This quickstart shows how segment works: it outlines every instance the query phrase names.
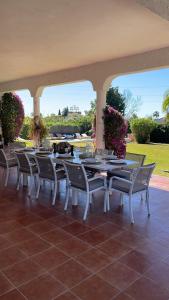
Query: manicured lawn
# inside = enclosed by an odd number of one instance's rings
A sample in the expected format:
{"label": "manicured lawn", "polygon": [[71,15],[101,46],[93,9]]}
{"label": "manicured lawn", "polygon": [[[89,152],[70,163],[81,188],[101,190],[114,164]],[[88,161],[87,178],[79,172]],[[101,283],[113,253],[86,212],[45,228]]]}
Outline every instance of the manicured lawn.
{"label": "manicured lawn", "polygon": [[130,143],[128,144],[127,145],[127,151],[130,152],[141,154],[145,154],[146,155],[146,159],[145,163],[151,163],[156,162],[156,167],[154,173],[154,174],[158,174],[160,175],[169,177],[169,173],[164,172],[164,170],[169,170],[169,144],[142,144]]}

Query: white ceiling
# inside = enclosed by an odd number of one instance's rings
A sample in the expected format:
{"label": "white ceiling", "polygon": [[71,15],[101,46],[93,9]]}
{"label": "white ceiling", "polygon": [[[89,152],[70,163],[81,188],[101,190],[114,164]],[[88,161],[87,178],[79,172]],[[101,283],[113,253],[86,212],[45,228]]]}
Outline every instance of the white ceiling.
{"label": "white ceiling", "polygon": [[16,79],[74,67],[126,56],[151,50],[169,46],[169,22],[140,5],[134,0],[47,0],[4,0],[0,4],[0,82],[10,81]]}

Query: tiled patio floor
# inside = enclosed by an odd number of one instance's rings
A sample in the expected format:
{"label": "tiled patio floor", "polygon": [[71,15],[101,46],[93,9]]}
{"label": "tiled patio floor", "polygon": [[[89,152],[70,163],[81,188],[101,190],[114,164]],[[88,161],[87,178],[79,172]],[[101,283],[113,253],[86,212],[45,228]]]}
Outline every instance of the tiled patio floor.
{"label": "tiled patio floor", "polygon": [[60,194],[57,198],[56,206],[52,208],[48,184],[42,188],[39,201],[27,197],[27,188],[22,188],[18,193],[15,188],[14,176],[11,175],[8,188],[4,188],[0,182],[0,300],[21,300],[25,299],[36,300],[46,300],[50,299],[65,300],[108,300],[112,299],[121,300],[165,300],[169,299],[169,179],[156,176],[152,177],[150,193],[151,217],[148,218],[144,200],[137,196],[134,200],[134,207],[135,225],[130,225],[128,213],[128,202],[126,198],[123,209],[119,205],[119,194],[113,194],[111,200],[111,213],[104,215],[102,211],[103,209],[102,193],[96,194],[86,224],[82,222],[84,196],[81,194],[79,207],[74,208],[70,206],[67,214],[63,214],[63,206],[65,198],[64,182],[60,188]]}

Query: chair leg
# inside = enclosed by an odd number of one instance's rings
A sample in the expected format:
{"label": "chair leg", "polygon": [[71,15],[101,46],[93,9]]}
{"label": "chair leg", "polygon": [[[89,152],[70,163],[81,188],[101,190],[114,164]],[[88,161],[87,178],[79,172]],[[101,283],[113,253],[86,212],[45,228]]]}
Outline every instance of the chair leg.
{"label": "chair leg", "polygon": [[93,198],[92,200],[93,197],[93,194],[90,194],[90,198],[89,203],[92,204],[93,200],[92,202]]}
{"label": "chair leg", "polygon": [[141,193],[141,199],[142,203],[144,199],[143,194],[144,193]]}
{"label": "chair leg", "polygon": [[70,189],[69,185],[67,185],[66,194],[66,199],[64,209],[66,211],[68,206],[69,198]]}
{"label": "chair leg", "polygon": [[29,179],[28,192],[28,196],[31,196],[32,188],[32,181],[33,177],[31,175]]}
{"label": "chair leg", "polygon": [[36,199],[40,198],[39,197],[39,194],[41,185],[41,181],[40,178],[38,178],[37,185]]}
{"label": "chair leg", "polygon": [[21,173],[19,171],[18,176],[17,189],[18,190],[19,190],[21,178]]}
{"label": "chair leg", "polygon": [[113,193],[109,191],[105,192],[107,193],[106,197],[107,207],[107,211],[110,211],[110,194]]}
{"label": "chair leg", "polygon": [[85,222],[87,215],[88,209],[89,207],[90,195],[91,194],[87,193],[86,205],[84,214],[83,219]]}
{"label": "chair leg", "polygon": [[149,198],[149,192],[147,189],[146,194],[146,202],[148,214],[148,218],[150,215],[150,211]]}
{"label": "chair leg", "polygon": [[107,209],[107,201],[108,193],[109,192],[105,191],[104,196],[104,213],[106,213]]}
{"label": "chair leg", "polygon": [[129,210],[131,223],[134,224],[134,220],[133,213],[131,199],[132,201],[132,195],[129,195]]}
{"label": "chair leg", "polygon": [[120,195],[120,205],[122,208],[124,204],[123,200],[123,196],[124,196],[122,192]]}
{"label": "chair leg", "polygon": [[57,182],[54,182],[54,190],[53,195],[52,206],[54,206],[55,205],[55,201],[57,192]]}
{"label": "chair leg", "polygon": [[6,171],[5,186],[6,187],[8,182],[9,176],[9,168],[7,168]]}

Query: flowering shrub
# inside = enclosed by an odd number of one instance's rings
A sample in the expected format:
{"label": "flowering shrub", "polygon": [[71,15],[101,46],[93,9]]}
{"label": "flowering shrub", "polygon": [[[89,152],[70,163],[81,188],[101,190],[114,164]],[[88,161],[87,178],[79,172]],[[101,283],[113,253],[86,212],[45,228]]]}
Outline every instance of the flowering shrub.
{"label": "flowering shrub", "polygon": [[15,138],[19,136],[20,130],[21,130],[24,118],[24,110],[22,102],[19,96],[14,93],[9,92],[11,93],[4,93],[2,97],[1,112],[0,117],[2,125],[2,129],[4,141],[5,144],[8,144],[9,142],[13,142]]}
{"label": "flowering shrub", "polygon": [[127,122],[124,118],[121,113],[116,110],[111,106],[106,105],[103,112],[104,130],[104,132],[105,148],[109,150],[113,150],[115,155],[120,158],[124,158],[126,153],[126,145],[125,138],[127,131],[128,126]]}

